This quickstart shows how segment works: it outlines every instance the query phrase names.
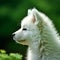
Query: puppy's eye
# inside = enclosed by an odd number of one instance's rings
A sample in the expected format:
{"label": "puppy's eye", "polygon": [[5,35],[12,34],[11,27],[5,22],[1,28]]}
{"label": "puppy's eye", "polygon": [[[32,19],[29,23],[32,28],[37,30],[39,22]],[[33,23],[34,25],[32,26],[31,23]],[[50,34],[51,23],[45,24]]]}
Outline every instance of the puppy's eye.
{"label": "puppy's eye", "polygon": [[23,28],[23,30],[28,30],[25,28]]}

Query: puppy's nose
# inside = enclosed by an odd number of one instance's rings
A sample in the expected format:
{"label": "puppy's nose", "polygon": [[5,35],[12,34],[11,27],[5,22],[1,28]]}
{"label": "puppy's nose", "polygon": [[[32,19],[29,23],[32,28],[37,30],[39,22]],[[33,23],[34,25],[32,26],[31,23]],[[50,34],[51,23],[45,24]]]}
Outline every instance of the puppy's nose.
{"label": "puppy's nose", "polygon": [[14,32],[12,35],[13,36],[15,36]]}

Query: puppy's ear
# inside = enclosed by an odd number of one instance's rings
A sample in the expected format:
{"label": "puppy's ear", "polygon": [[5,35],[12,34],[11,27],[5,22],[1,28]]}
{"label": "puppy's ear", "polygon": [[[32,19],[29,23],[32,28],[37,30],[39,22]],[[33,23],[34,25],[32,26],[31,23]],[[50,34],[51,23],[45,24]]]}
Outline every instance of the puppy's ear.
{"label": "puppy's ear", "polygon": [[31,15],[32,17],[32,22],[35,23],[36,19],[35,20],[35,16],[30,8],[29,10],[28,8],[28,15]]}
{"label": "puppy's ear", "polygon": [[28,14],[29,16],[32,12],[31,9],[28,9]]}
{"label": "puppy's ear", "polygon": [[38,24],[38,23],[40,19],[39,13],[37,9],[33,8],[31,12],[33,17],[32,20],[33,23]]}
{"label": "puppy's ear", "polygon": [[44,14],[40,12],[35,8],[33,8],[32,11],[33,16],[33,20],[32,21],[36,23],[37,25],[38,23],[39,22],[43,21],[43,18]]}
{"label": "puppy's ear", "polygon": [[39,11],[35,8],[33,8],[32,11],[33,15],[34,15],[36,20],[38,21],[41,17],[40,18]]}
{"label": "puppy's ear", "polygon": [[36,18],[34,14],[32,14],[32,22],[35,23],[36,22]]}

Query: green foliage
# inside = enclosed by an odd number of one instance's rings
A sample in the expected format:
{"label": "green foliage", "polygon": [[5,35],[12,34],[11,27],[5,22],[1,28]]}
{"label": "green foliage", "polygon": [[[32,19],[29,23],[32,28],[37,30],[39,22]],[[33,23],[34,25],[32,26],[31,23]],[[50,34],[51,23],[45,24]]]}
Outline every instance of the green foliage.
{"label": "green foliage", "polygon": [[5,50],[0,50],[0,60],[22,60],[22,55],[21,55],[17,53],[13,53],[7,54]]}

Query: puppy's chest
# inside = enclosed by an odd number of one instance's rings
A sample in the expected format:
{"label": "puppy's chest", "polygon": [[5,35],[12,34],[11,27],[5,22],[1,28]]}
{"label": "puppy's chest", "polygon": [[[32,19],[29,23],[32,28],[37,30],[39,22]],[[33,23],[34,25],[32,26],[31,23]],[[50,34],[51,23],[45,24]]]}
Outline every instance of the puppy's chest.
{"label": "puppy's chest", "polygon": [[[38,53],[38,51],[34,51],[35,50],[31,51],[30,49],[28,49],[28,53],[27,53],[27,60],[40,60],[40,53]],[[34,51],[34,52],[33,52]]]}

